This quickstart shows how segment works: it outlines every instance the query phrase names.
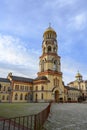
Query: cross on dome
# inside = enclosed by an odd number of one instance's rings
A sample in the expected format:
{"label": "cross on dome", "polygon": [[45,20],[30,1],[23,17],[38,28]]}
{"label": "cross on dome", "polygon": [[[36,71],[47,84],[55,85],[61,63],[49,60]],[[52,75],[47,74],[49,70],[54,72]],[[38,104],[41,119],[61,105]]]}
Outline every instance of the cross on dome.
{"label": "cross on dome", "polygon": [[51,27],[51,23],[49,21],[49,27]]}

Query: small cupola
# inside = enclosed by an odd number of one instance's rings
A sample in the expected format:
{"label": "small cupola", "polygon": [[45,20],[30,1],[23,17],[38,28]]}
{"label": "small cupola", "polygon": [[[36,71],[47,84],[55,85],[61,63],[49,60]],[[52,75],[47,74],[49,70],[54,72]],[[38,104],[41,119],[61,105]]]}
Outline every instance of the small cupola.
{"label": "small cupola", "polygon": [[54,29],[49,25],[49,26],[45,31],[43,35],[43,38],[46,39],[56,39],[57,35]]}
{"label": "small cupola", "polygon": [[82,75],[78,72],[80,71],[78,71],[75,77],[77,81],[81,81],[82,79]]}

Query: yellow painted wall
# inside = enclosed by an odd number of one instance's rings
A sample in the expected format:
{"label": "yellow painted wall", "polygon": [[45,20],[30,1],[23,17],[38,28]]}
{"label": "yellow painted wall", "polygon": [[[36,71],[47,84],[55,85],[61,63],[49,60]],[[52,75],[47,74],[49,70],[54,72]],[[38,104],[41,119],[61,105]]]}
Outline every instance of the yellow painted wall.
{"label": "yellow painted wall", "polygon": [[10,87],[10,83],[6,82],[0,82],[1,86],[2,86],[0,92],[0,101],[3,102],[9,102],[9,95],[8,88]]}

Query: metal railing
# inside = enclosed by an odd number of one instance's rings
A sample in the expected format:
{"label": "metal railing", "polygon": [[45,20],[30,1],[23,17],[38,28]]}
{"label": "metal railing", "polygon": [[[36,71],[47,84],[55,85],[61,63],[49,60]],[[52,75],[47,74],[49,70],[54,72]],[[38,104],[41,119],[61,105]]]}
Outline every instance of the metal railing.
{"label": "metal railing", "polygon": [[6,119],[1,119],[0,122],[0,130],[41,130],[43,126],[43,125],[48,117],[48,116],[50,112],[51,103],[46,107],[48,108],[46,108],[42,111],[39,113],[35,115],[31,115],[18,117]]}
{"label": "metal railing", "polygon": [[41,130],[43,126],[43,125],[47,119],[50,112],[51,103],[50,103],[47,108],[42,111],[36,115],[35,116],[34,129],[35,130]]}

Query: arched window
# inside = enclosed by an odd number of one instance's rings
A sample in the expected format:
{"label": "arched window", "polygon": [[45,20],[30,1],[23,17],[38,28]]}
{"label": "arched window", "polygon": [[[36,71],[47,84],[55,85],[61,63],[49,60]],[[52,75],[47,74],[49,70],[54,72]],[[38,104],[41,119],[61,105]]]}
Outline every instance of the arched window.
{"label": "arched window", "polygon": [[15,90],[19,90],[19,85],[15,85]]}
{"label": "arched window", "polygon": [[9,94],[7,97],[7,100],[9,100]]}
{"label": "arched window", "polygon": [[18,94],[16,92],[15,96],[15,100],[18,100]]}
{"label": "arched window", "polygon": [[25,98],[26,101],[28,99],[28,95],[26,93]]}
{"label": "arched window", "polygon": [[21,92],[20,99],[21,100],[23,100],[23,94]]}
{"label": "arched window", "polygon": [[20,86],[20,89],[23,90],[24,90],[24,86]]}
{"label": "arched window", "polygon": [[36,92],[38,90],[38,86],[36,86]]}
{"label": "arched window", "polygon": [[6,86],[4,86],[3,91],[7,90],[6,89]]}
{"label": "arched window", "polygon": [[44,86],[42,86],[41,90],[43,91],[44,90]]}
{"label": "arched window", "polygon": [[32,85],[31,87],[30,85],[30,91],[34,90],[33,89]]}
{"label": "arched window", "polygon": [[51,52],[51,46],[48,46],[48,53]]}
{"label": "arched window", "polygon": [[2,98],[2,100],[5,100],[5,95],[3,95]]}
{"label": "arched window", "polygon": [[43,92],[41,95],[41,96],[42,101],[44,97],[43,96]]}
{"label": "arched window", "polygon": [[53,81],[54,82],[54,86],[59,86],[59,81],[56,77]]}
{"label": "arched window", "polygon": [[59,85],[59,80],[57,78],[57,83],[56,83],[58,87]]}

